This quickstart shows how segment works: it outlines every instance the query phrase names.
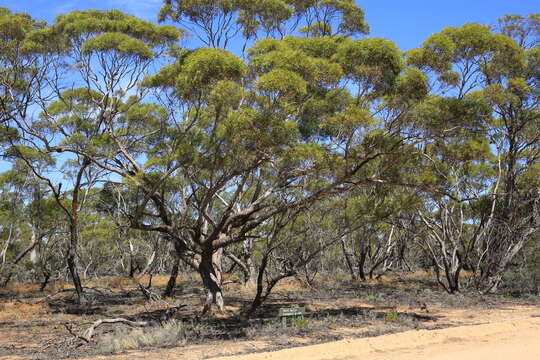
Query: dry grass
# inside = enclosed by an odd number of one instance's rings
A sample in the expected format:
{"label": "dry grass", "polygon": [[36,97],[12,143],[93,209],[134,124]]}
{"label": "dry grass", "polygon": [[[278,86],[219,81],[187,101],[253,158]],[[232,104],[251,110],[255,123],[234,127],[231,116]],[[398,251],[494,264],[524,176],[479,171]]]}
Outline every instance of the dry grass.
{"label": "dry grass", "polygon": [[301,281],[296,278],[288,278],[283,280],[276,285],[275,290],[279,292],[287,292],[303,290],[305,289],[305,285]]}
{"label": "dry grass", "polygon": [[207,338],[213,338],[215,331],[211,326],[201,323],[190,323],[172,319],[162,325],[158,325],[146,328],[130,329],[119,329],[101,336],[98,340],[95,352],[99,354],[112,354],[131,350],[142,349],[150,347],[172,347],[183,346],[189,343],[199,342]]}
{"label": "dry grass", "polygon": [[48,309],[47,305],[43,303],[39,304],[26,303],[19,301],[9,301],[0,303],[0,322],[10,321],[33,320],[39,318],[43,315],[47,313]]}
{"label": "dry grass", "polygon": [[[125,276],[117,276],[105,277],[88,281],[84,281],[84,286],[105,288],[113,290],[124,290],[138,287],[137,286],[138,282],[146,286],[150,281],[150,275],[145,275],[140,277],[132,278]],[[169,279],[169,275],[156,275],[152,276],[151,283],[152,287],[156,287],[161,288],[166,286]],[[179,275],[177,279],[177,284],[188,281],[194,281],[195,277],[186,275]]]}
{"label": "dry grass", "polygon": [[[18,294],[22,294],[35,293],[39,292],[40,288],[40,284],[25,283],[15,282],[11,282],[6,286],[5,291]],[[51,292],[66,288],[72,287],[71,283],[63,281],[54,281],[47,284],[46,291]]]}
{"label": "dry grass", "polygon": [[102,336],[98,341],[96,352],[100,354],[111,354],[120,352],[148,347],[159,346],[165,347],[176,346],[180,346],[186,344],[186,328],[183,323],[175,320],[171,320],[162,326],[158,326],[145,329],[123,330],[118,330]]}

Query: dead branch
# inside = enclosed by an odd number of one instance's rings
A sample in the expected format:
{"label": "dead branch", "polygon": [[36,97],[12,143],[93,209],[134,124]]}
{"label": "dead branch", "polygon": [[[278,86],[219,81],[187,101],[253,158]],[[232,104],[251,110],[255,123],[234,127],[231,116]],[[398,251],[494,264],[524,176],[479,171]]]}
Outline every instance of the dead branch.
{"label": "dead branch", "polygon": [[236,279],[231,279],[233,280],[226,280],[221,283],[223,285],[234,284],[238,284],[242,283],[240,281]]}
{"label": "dead branch", "polygon": [[157,294],[153,292],[147,288],[139,282],[137,282],[139,288],[147,300],[156,301],[163,301],[160,295]]}
{"label": "dead branch", "polygon": [[64,324],[64,326],[69,333],[75,338],[81,340],[82,340],[86,343],[89,343],[89,341],[88,339],[84,337],[79,335],[73,331],[73,326],[70,324]]}
{"label": "dead branch", "polygon": [[[42,299],[36,302],[37,303],[42,303],[47,301],[53,297],[61,293],[68,292],[74,292],[77,290],[73,288],[68,288],[66,289],[60,289],[46,296]],[[104,296],[104,292],[109,291],[107,292],[112,293],[112,291],[108,290],[109,289],[90,287],[83,287],[83,289],[87,290],[91,290],[103,296]]]}
{"label": "dead branch", "polygon": [[88,328],[84,335],[84,336],[88,341],[89,342],[94,334],[96,328],[97,328],[103,324],[123,323],[132,327],[145,327],[149,325],[149,322],[144,321],[140,321],[138,322],[132,321],[122,318],[117,318],[115,319],[101,319],[94,322],[90,328]]}
{"label": "dead branch", "polygon": [[145,321],[133,321],[122,318],[118,318],[114,319],[101,319],[96,321],[85,331],[84,335],[78,335],[73,329],[71,324],[63,324],[67,330],[72,336],[85,342],[86,343],[90,343],[92,338],[94,335],[96,329],[100,326],[104,324],[111,324],[120,323],[128,325],[132,327],[145,327],[150,325],[150,323]]}

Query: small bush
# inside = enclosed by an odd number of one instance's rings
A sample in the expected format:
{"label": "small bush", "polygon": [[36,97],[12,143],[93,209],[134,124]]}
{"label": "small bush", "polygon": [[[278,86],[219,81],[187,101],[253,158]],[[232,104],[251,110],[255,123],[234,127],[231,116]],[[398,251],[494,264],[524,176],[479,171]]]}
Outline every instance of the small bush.
{"label": "small bush", "polygon": [[387,321],[399,321],[400,319],[399,314],[397,312],[393,311],[386,314],[385,319]]}
{"label": "small bush", "polygon": [[306,328],[309,322],[310,321],[306,318],[300,317],[294,317],[293,319],[292,317],[291,323],[293,327],[298,329],[302,329]]}

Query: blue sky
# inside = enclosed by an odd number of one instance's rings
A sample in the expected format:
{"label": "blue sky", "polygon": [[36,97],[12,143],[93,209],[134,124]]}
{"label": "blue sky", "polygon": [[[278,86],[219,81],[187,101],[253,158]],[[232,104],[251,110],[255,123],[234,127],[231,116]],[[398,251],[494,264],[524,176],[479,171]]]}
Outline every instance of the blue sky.
{"label": "blue sky", "polygon": [[[525,15],[535,12],[540,12],[540,7],[538,2],[534,0],[453,0],[449,1],[417,0],[357,0],[358,4],[365,9],[367,20],[371,27],[373,36],[381,36],[396,41],[402,50],[406,50],[417,46],[428,36],[446,26],[457,26],[469,22],[478,22],[486,24],[494,23],[498,17],[507,14],[516,14]],[[52,21],[56,15],[78,9],[88,9],[92,8],[103,9],[117,8],[133,14],[148,20],[155,20],[158,10],[162,4],[162,0],[0,0],[1,5],[17,11],[25,11],[37,18]]]}

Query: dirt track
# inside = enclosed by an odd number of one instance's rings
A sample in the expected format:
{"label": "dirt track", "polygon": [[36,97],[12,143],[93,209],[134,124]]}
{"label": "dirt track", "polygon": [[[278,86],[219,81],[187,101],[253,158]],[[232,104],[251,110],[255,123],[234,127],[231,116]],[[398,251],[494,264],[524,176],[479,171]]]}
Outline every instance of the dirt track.
{"label": "dirt track", "polygon": [[346,340],[324,344],[283,350],[275,352],[229,357],[217,358],[213,360],[357,360],[503,360],[540,360],[540,317],[532,317],[525,319],[479,325],[458,327],[432,331],[422,330],[362,339]]}

